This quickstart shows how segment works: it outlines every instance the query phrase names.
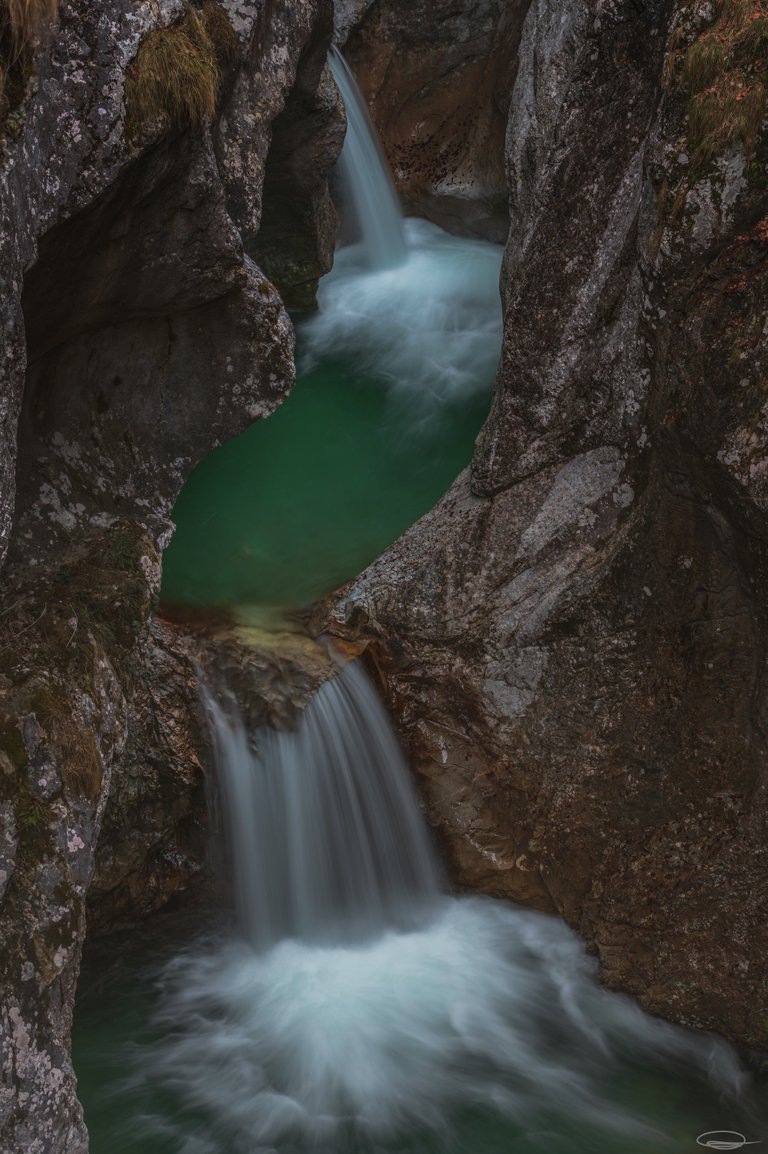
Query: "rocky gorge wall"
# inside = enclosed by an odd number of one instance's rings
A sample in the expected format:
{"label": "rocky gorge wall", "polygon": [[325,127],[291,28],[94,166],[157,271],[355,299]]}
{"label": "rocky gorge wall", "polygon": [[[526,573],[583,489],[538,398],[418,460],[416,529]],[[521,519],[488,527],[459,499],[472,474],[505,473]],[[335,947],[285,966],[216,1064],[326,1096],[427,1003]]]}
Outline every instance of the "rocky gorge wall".
{"label": "rocky gorge wall", "polygon": [[[505,341],[492,411],[469,469],[436,508],[317,617],[318,625],[366,645],[422,785],[428,813],[459,883],[563,914],[600,957],[603,979],[662,1015],[764,1046],[765,744],[765,135],[716,141],[704,160],[691,126],[689,52],[721,18],[720,10],[683,4],[533,2],[531,8],[480,0],[426,6],[391,0],[338,0],[337,31],[364,82],[407,205],[457,230],[509,238],[504,269]],[[197,37],[188,6],[75,2],[63,5],[54,38],[41,37],[25,97],[3,124],[0,157],[0,541],[7,552],[0,603],[0,924],[2,940],[0,1143],[20,1152],[85,1151],[87,1142],[69,1057],[69,1031],[86,915],[98,929],[149,915],[197,885],[206,835],[202,822],[205,751],[194,677],[211,641],[231,672],[245,666],[257,718],[281,725],[328,672],[315,652],[275,656],[229,631],[204,640],[192,626],[152,616],[174,499],[196,461],[277,405],[294,381],[292,331],[283,303],[311,308],[315,279],[330,265],[335,224],[326,178],[341,145],[344,119],[324,65],[333,14],[324,0],[213,4],[237,39],[211,13],[217,80],[208,112],[134,104],[141,46],[169,27]]]}
{"label": "rocky gorge wall", "polygon": [[[279,290],[252,257],[272,247],[261,219],[269,197],[265,173],[293,163],[296,170],[294,248],[273,275],[311,305],[313,281],[331,264],[335,226],[326,180],[343,137],[343,113],[323,71],[332,31],[332,6],[324,0],[268,0],[250,5],[116,2],[97,6],[75,0],[61,5],[54,28],[38,27],[19,57],[10,52],[0,6],[0,108],[0,560],[4,559],[0,613],[0,968],[0,1147],[22,1154],[85,1151],[87,1138],[70,1058],[70,1032],[89,890],[94,927],[143,917],[194,883],[205,848],[202,737],[194,671],[205,655],[192,632],[152,618],[173,503],[190,470],[210,449],[276,407],[294,384],[293,333]],[[260,696],[263,708],[281,713],[323,673],[297,670],[275,706]],[[313,102],[318,146],[311,165],[292,109]],[[254,674],[263,693],[275,676],[267,656]],[[249,667],[241,646],[235,664]]]}
{"label": "rocky gorge wall", "polygon": [[633,994],[654,1014],[721,1033],[759,1051],[768,1041],[766,950],[766,647],[766,277],[768,270],[765,19],[763,6],[533,0],[524,25],[506,140],[510,225],[503,277],[504,343],[492,408],[471,464],[438,505],[329,605],[330,629],[369,641],[369,652],[422,785],[428,813],[460,884],[561,914],[587,941],[606,984]]}

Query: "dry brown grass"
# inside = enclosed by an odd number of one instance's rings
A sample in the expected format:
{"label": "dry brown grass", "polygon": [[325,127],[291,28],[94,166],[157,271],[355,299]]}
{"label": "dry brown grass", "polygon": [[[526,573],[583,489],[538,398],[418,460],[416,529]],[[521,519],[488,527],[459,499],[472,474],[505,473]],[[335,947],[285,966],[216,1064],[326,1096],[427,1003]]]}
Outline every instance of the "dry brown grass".
{"label": "dry brown grass", "polygon": [[25,47],[36,42],[43,29],[55,21],[58,7],[57,0],[0,0],[0,35],[9,42],[13,50],[19,52]]}
{"label": "dry brown grass", "polygon": [[768,7],[765,0],[721,0],[717,17],[714,23],[690,45],[683,60],[682,82],[689,94],[688,111],[688,131],[692,165],[694,172],[734,145],[741,145],[749,159],[755,149],[768,106]]}
{"label": "dry brown grass", "polygon": [[141,44],[136,58],[128,73],[126,87],[127,131],[132,136],[158,123],[166,127],[200,126],[213,118],[221,84],[223,66],[235,56],[238,46],[237,37],[225,12],[215,0],[209,0],[201,8],[187,5],[183,19],[177,24],[150,32]]}
{"label": "dry brown grass", "polygon": [[0,0],[0,138],[6,115],[21,102],[31,70],[32,49],[46,27],[55,21],[57,14],[57,0]]}

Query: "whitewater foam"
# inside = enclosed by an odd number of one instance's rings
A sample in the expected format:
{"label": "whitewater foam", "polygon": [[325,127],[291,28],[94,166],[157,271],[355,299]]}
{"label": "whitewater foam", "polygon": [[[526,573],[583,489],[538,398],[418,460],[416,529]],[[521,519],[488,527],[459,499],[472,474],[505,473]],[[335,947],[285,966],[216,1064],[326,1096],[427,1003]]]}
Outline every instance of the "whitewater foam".
{"label": "whitewater foam", "polygon": [[423,412],[489,389],[498,359],[502,321],[498,285],[501,260],[500,247],[480,240],[453,237],[425,220],[406,220],[407,262],[395,268],[369,271],[356,245],[339,250],[333,270],[321,283],[318,295],[319,313],[300,326],[300,371],[307,372],[328,357],[353,361],[360,374],[371,377],[407,402],[415,423]]}
{"label": "whitewater foam", "polygon": [[559,920],[486,899],[446,897],[435,902],[431,921],[418,931],[382,934],[378,939],[354,946],[322,947],[288,939],[261,955],[241,941],[227,940],[176,959],[164,972],[162,1008],[157,1021],[165,1039],[144,1056],[145,1076],[170,1088],[196,1120],[194,1129],[182,1124],[178,1134],[183,1154],[250,1154],[263,1150],[332,1152],[400,1149],[410,1136],[432,1133],[449,1150],[454,1126],[467,1110],[481,1109],[513,1121],[522,1134],[538,1131],[555,1113],[575,1127],[646,1143],[641,1148],[656,1151],[674,1148],[655,1122],[611,1096],[611,1081],[622,1065],[649,1060],[674,1075],[697,1071],[723,1094],[738,1095],[744,1082],[737,1061],[724,1042],[694,1035],[644,1015],[631,1000],[599,989],[581,943]]}

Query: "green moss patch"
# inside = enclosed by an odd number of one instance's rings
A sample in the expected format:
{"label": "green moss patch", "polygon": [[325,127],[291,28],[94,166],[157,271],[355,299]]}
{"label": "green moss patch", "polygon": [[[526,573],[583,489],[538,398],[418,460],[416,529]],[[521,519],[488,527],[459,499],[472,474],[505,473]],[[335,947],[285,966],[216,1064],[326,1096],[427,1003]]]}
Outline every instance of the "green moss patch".
{"label": "green moss patch", "polygon": [[14,709],[7,708],[7,720],[0,719],[0,746],[17,769],[26,764],[26,754],[15,718],[33,712],[54,752],[60,757],[65,784],[81,795],[97,797],[101,781],[101,764],[94,731],[82,718],[83,697],[98,701],[96,686],[98,662],[106,654],[128,692],[133,648],[150,608],[150,591],[141,560],[152,547],[140,526],[127,520],[93,537],[73,550],[52,572],[30,574],[29,593],[10,594],[0,617],[0,672],[10,684]]}

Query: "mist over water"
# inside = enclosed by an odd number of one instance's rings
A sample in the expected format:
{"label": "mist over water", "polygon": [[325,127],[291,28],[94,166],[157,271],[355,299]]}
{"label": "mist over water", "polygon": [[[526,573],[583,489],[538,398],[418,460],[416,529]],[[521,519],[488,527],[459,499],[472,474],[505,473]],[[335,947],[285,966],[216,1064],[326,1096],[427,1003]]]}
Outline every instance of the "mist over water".
{"label": "mist over water", "polygon": [[666,1132],[663,1096],[646,1103],[627,1101],[620,1074],[641,1075],[643,1065],[654,1066],[670,1080],[699,1078],[714,1094],[732,1098],[723,1115],[732,1117],[742,1077],[726,1044],[699,1038],[647,1017],[630,1001],[598,989],[581,944],[558,920],[479,898],[437,900],[424,927],[408,932],[389,931],[364,944],[322,947],[289,938],[261,955],[237,939],[176,959],[164,974],[163,1002],[156,1022],[165,1039],[142,1057],[145,1077],[170,1089],[183,1109],[181,1119],[163,1119],[162,1130],[174,1129],[183,1154],[252,1154],[256,1151],[339,1153],[423,1148],[475,1151],[463,1120],[473,1114],[495,1118],[517,1150],[549,1149],[592,1154],[596,1150],[656,1152],[679,1149],[680,1131]]}
{"label": "mist over water", "polygon": [[501,253],[499,247],[483,241],[453,237],[425,220],[405,220],[404,224],[408,253],[407,263],[396,268],[368,271],[362,247],[353,245],[338,251],[333,273],[322,281],[318,297],[320,312],[302,325],[299,355],[299,371],[309,372],[329,356],[353,358],[360,371],[407,401],[417,419],[428,413],[435,415],[442,405],[459,402],[477,392],[486,392],[494,374],[499,354],[502,320],[498,286]]}

